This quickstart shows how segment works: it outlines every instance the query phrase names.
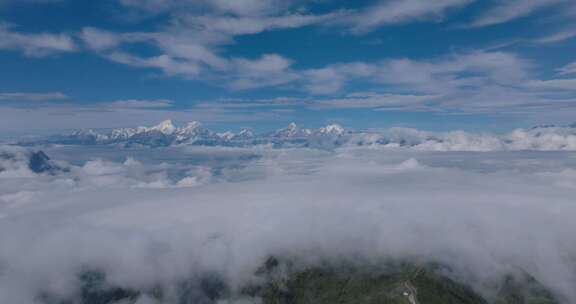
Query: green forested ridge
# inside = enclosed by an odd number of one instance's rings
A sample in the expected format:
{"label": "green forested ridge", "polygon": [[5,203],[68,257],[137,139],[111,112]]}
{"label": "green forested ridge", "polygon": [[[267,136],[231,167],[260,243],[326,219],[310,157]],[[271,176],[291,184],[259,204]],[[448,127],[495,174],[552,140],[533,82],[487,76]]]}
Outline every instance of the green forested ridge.
{"label": "green forested ridge", "polygon": [[486,299],[469,287],[442,274],[438,265],[421,265],[406,263],[394,264],[377,271],[345,266],[292,267],[290,263],[282,263],[275,259],[269,259],[256,274],[262,283],[248,286],[233,294],[218,276],[211,275],[182,282],[168,293],[160,285],[145,291],[138,291],[107,284],[105,275],[101,272],[90,270],[83,271],[78,277],[80,287],[74,299],[62,299],[47,293],[39,295],[38,299],[41,304],[126,304],[135,303],[144,296],[153,303],[164,304],[224,304],[228,303],[295,304],[332,304],[336,303],[347,304],[521,304],[554,304],[558,303],[550,292],[529,275],[519,276],[508,276],[502,280],[495,299]]}

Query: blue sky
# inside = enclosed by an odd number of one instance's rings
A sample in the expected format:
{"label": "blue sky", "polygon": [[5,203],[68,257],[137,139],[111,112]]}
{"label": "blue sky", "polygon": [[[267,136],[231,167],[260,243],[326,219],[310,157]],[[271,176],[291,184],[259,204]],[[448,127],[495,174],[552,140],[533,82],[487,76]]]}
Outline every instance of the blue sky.
{"label": "blue sky", "polygon": [[278,127],[292,121],[312,127],[335,122],[357,129],[399,126],[435,130],[456,129],[498,131],[547,123],[566,124],[576,121],[576,2],[572,0],[381,0],[343,1],[313,0],[113,0],[91,1],[67,0],[0,0],[0,129],[5,133],[51,132],[64,129],[121,127],[150,124],[171,117],[177,124],[197,119],[216,129],[251,127],[264,130]]}

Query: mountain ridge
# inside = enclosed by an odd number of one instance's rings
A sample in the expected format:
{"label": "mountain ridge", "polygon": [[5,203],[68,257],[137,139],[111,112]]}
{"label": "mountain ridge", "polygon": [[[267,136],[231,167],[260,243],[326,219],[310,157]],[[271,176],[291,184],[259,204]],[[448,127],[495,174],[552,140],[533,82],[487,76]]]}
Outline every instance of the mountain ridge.
{"label": "mountain ridge", "polygon": [[237,132],[228,131],[222,132],[214,132],[197,121],[193,121],[180,128],[170,120],[165,120],[151,127],[119,128],[106,132],[99,132],[89,129],[81,129],[68,134],[52,136],[43,140],[21,144],[25,145],[44,144],[88,145],[113,145],[159,147],[178,145],[224,146],[243,147],[259,145],[269,145],[276,148],[287,147],[304,147],[330,149],[342,146],[367,146],[410,147],[423,150],[446,151],[484,151],[507,150],[576,150],[576,125],[561,126],[549,125],[538,126],[527,129],[517,129],[505,134],[483,133],[472,133],[461,131],[433,132],[407,128],[391,128],[383,130],[358,131],[346,128],[338,124],[330,124],[316,129],[302,128],[293,123],[274,131],[256,134],[252,130],[244,128]]}

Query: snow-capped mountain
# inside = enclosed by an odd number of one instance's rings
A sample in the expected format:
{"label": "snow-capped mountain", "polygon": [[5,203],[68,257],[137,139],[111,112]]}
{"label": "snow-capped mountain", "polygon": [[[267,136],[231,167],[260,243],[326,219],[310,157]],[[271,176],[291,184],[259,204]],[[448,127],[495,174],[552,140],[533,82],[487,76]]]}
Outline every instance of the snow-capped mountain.
{"label": "snow-capped mountain", "polygon": [[194,138],[211,138],[216,136],[216,134],[203,126],[200,122],[194,121],[189,123],[184,127],[180,129],[176,128],[174,133],[176,134],[179,140],[184,140]]}
{"label": "snow-capped mountain", "polygon": [[147,131],[150,132],[158,131],[159,132],[166,135],[170,135],[174,133],[176,131],[176,127],[173,124],[171,120],[165,120],[159,124],[148,129]]}
{"label": "snow-capped mountain", "polygon": [[240,140],[250,140],[254,138],[255,136],[253,132],[251,130],[247,129],[243,129],[233,137],[233,139]]}
{"label": "snow-capped mountain", "polygon": [[333,135],[340,136],[345,134],[346,132],[346,130],[341,126],[337,124],[331,124],[324,127],[319,128],[317,132],[320,134],[329,135]]}
{"label": "snow-capped mountain", "polygon": [[298,127],[295,123],[291,123],[286,127],[268,133],[257,135],[248,129],[243,129],[236,133],[229,131],[218,133],[214,132],[203,126],[200,122],[194,121],[189,123],[182,127],[175,126],[171,120],[165,120],[156,125],[150,127],[122,128],[114,129],[108,132],[100,133],[93,130],[84,129],[65,135],[60,135],[49,138],[46,142],[60,144],[79,144],[86,145],[109,144],[156,146],[168,146],[178,144],[209,145],[240,146],[259,144],[272,144],[276,146],[287,144],[293,144],[297,142],[301,145],[306,145],[312,138],[340,136],[346,133],[340,125],[330,125],[314,130]]}
{"label": "snow-capped mountain", "polygon": [[276,138],[301,138],[309,136],[313,133],[310,129],[302,129],[297,126],[296,123],[292,122],[285,128],[279,129],[270,133],[266,136]]}
{"label": "snow-capped mountain", "polygon": [[191,122],[182,127],[177,127],[169,119],[154,126],[148,127],[126,128],[114,129],[109,132],[101,133],[91,130],[80,130],[67,135],[54,136],[41,143],[84,145],[114,144],[119,145],[139,145],[153,147],[177,145],[234,146],[270,145],[274,147],[298,147],[331,148],[343,146],[355,146],[378,145],[389,147],[408,147],[421,150],[454,151],[534,150],[576,150],[576,124],[564,126],[545,125],[526,129],[517,129],[505,134],[473,133],[460,131],[442,132],[430,132],[407,128],[395,128],[373,131],[353,131],[336,124],[332,124],[316,129],[301,128],[292,122],[286,127],[268,133],[256,134],[245,128],[236,133],[229,131],[216,133],[203,126],[200,122]]}

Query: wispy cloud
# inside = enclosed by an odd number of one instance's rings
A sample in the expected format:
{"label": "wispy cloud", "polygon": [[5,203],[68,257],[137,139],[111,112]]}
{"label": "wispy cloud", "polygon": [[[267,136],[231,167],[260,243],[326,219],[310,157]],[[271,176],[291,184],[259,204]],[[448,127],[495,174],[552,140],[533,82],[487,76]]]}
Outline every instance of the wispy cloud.
{"label": "wispy cloud", "polygon": [[[368,31],[382,25],[403,23],[431,19],[438,19],[449,9],[465,6],[474,0],[439,0],[427,1],[413,0],[401,2],[380,1],[373,6],[357,10],[335,10],[322,14],[304,13],[296,8],[295,3],[270,0],[221,1],[194,1],[122,0],[123,5],[152,13],[167,13],[171,22],[156,32],[136,32],[118,33],[95,28],[85,28],[80,35],[86,46],[112,61],[136,67],[160,69],[165,75],[182,77],[189,79],[201,79],[220,84],[233,89],[248,89],[281,85],[295,81],[298,77],[290,68],[291,60],[278,54],[265,54],[256,59],[222,55],[222,46],[234,43],[234,37],[239,35],[256,34],[267,31],[298,28],[311,25],[330,25],[339,24],[352,25],[355,31]],[[133,43],[146,43],[155,47],[159,53],[147,57],[128,51],[121,47]],[[323,71],[308,71],[317,78],[322,77]],[[328,91],[324,86],[318,85],[317,92]],[[339,85],[334,83],[332,91]]]}
{"label": "wispy cloud", "polygon": [[30,101],[34,102],[41,101],[46,101],[62,100],[70,98],[66,94],[59,92],[45,92],[41,93],[25,92],[12,92],[8,93],[0,93],[0,101]]}
{"label": "wispy cloud", "polygon": [[209,12],[213,14],[231,14],[237,16],[259,16],[277,13],[293,4],[292,1],[268,0],[120,0],[120,3],[127,7],[131,7],[137,9],[145,11],[152,14],[162,13],[168,11],[194,11],[201,10]]}
{"label": "wispy cloud", "polygon": [[562,67],[557,70],[558,71],[560,75],[567,75],[576,73],[576,62],[572,62],[572,63],[566,65]]}
{"label": "wispy cloud", "polygon": [[534,80],[527,83],[527,86],[535,88],[548,89],[555,89],[572,91],[576,91],[576,79],[555,79],[551,80]]}
{"label": "wispy cloud", "polygon": [[418,0],[407,0],[403,1],[380,1],[374,5],[358,11],[353,12],[335,23],[351,24],[353,32],[360,33],[369,31],[381,26],[386,25],[400,24],[428,20],[441,20],[447,11],[465,6],[473,2],[475,0],[430,0],[426,1]]}
{"label": "wispy cloud", "polygon": [[439,93],[460,87],[481,86],[490,83],[498,83],[503,84],[515,82],[527,76],[529,63],[525,60],[511,53],[501,52],[473,52],[453,55],[431,60],[391,59],[375,62],[356,62],[336,64],[317,69],[310,69],[303,72],[303,81],[309,90],[316,93],[333,93],[339,91],[349,82],[356,79],[361,79],[374,83],[394,85],[394,90],[406,90],[414,92]]}
{"label": "wispy cloud", "polygon": [[33,57],[40,57],[56,53],[67,52],[72,52],[78,49],[74,41],[69,35],[63,34],[41,33],[22,33],[14,31],[10,26],[0,24],[0,49],[11,50],[17,50],[22,51],[25,55]]}
{"label": "wispy cloud", "polygon": [[468,27],[481,27],[499,24],[511,21],[520,18],[528,16],[539,10],[546,8],[555,6],[564,3],[569,3],[571,0],[496,0],[497,4],[483,13],[470,23]]}
{"label": "wispy cloud", "polygon": [[556,43],[576,38],[576,27],[568,29],[553,34],[536,39],[534,42],[544,44]]}
{"label": "wispy cloud", "polygon": [[337,18],[344,14],[336,12],[322,15],[306,15],[297,13],[277,16],[255,17],[241,17],[219,16],[187,16],[183,19],[190,25],[197,26],[202,28],[207,31],[222,33],[228,35],[234,35],[257,34],[265,31],[297,28],[320,23]]}
{"label": "wispy cloud", "polygon": [[145,100],[139,99],[129,99],[125,100],[121,100],[113,101],[104,105],[114,108],[166,108],[170,107],[174,105],[174,101],[166,99]]}
{"label": "wispy cloud", "polygon": [[235,74],[234,78],[230,84],[231,87],[237,89],[245,89],[281,85],[291,82],[299,77],[295,73],[291,71],[290,66],[292,64],[291,60],[276,54],[265,54],[259,58],[252,60],[251,59],[237,58],[232,60],[234,70]]}
{"label": "wispy cloud", "polygon": [[65,0],[1,0],[0,3],[0,8],[17,4],[47,4],[60,3],[64,1]]}
{"label": "wispy cloud", "polygon": [[431,101],[437,100],[442,97],[438,95],[421,95],[399,94],[383,94],[371,92],[364,93],[351,93],[342,98],[319,99],[317,102],[311,103],[311,107],[323,109],[324,108],[334,108],[338,109],[347,108],[366,108],[385,109],[398,108],[406,110],[415,110],[421,108],[425,108],[427,103]]}
{"label": "wispy cloud", "polygon": [[154,68],[159,69],[169,76],[181,76],[185,78],[193,78],[200,74],[200,66],[195,62],[182,60],[174,58],[168,55],[161,55],[144,58],[127,53],[121,52],[114,52],[107,55],[107,58],[113,61],[135,67],[150,68]]}

